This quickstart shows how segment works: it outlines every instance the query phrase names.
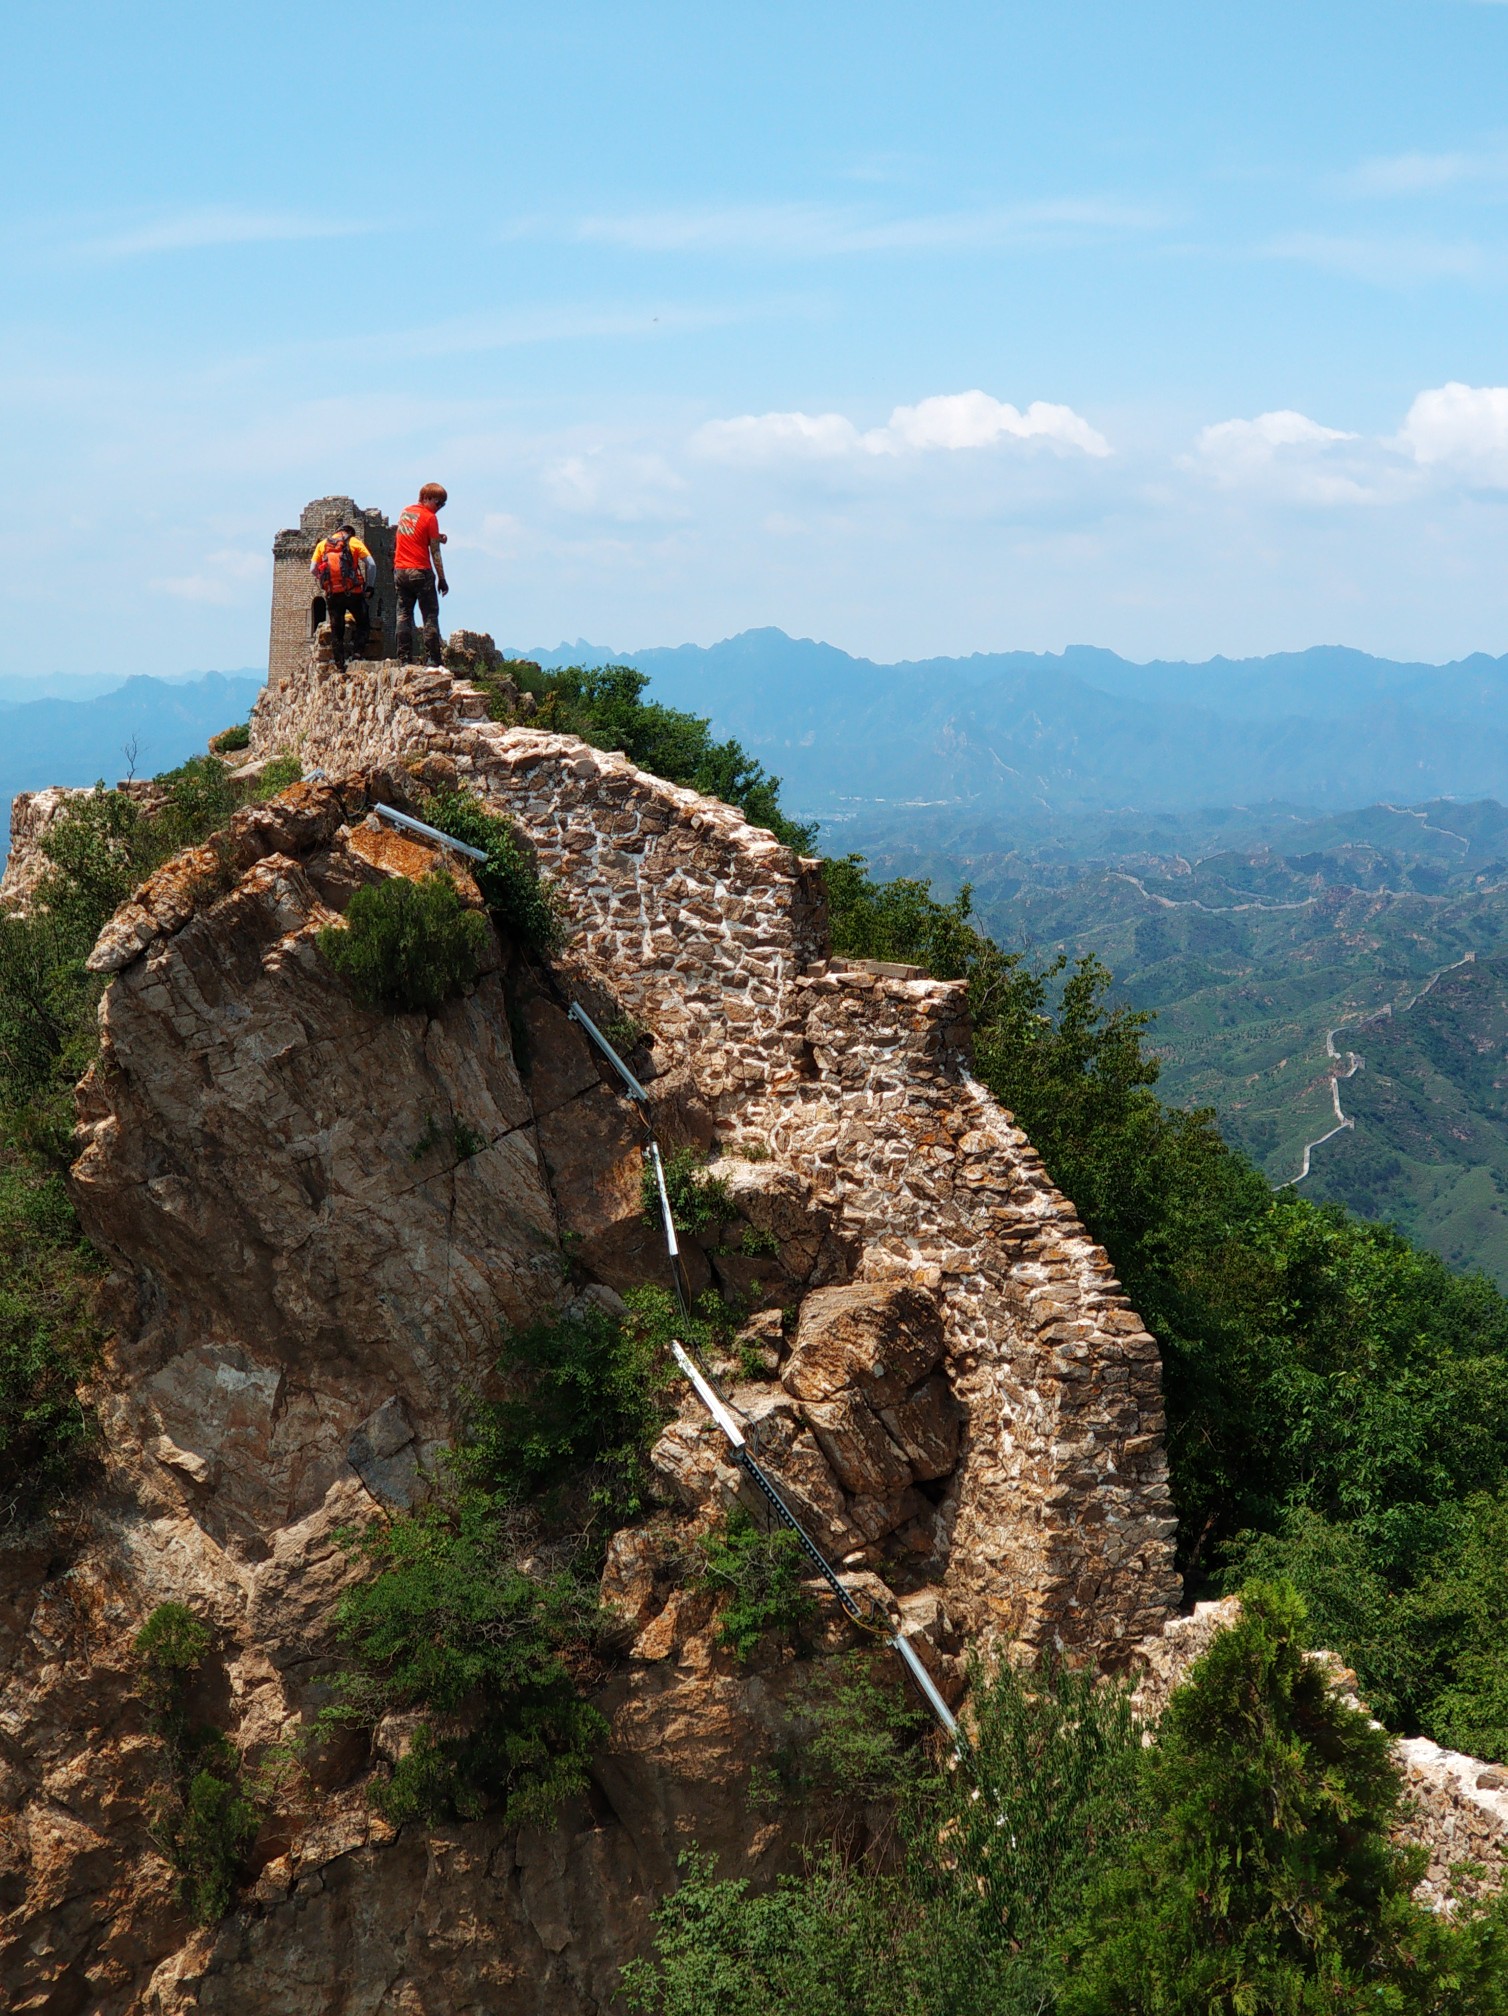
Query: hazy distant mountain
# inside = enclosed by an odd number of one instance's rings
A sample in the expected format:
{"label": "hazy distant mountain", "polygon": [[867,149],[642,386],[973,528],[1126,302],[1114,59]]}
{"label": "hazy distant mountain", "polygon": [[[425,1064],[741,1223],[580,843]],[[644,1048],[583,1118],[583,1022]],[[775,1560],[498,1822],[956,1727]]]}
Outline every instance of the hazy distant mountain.
{"label": "hazy distant mountain", "polygon": [[1387,661],[1335,646],[1259,659],[1140,665],[1088,646],[1060,654],[1005,653],[884,665],[853,657],[833,647],[763,628],[709,647],[685,646],[619,654],[583,643],[533,655],[545,662],[628,662],[652,675],[654,697],[707,714],[784,778],[793,811],[836,816],[858,803],[953,802],[1023,818],[1123,807],[1168,810],[1280,800],[1323,809],[1442,796],[1508,796],[1508,659],[1478,655],[1444,667]]}
{"label": "hazy distant mountain", "polygon": [[10,803],[17,792],[53,784],[88,785],[101,779],[113,783],[131,771],[148,777],[203,751],[210,735],[247,717],[263,681],[258,672],[210,673],[184,683],[143,676],[130,679],[110,692],[85,699],[50,698],[0,704],[0,806],[8,823]]}

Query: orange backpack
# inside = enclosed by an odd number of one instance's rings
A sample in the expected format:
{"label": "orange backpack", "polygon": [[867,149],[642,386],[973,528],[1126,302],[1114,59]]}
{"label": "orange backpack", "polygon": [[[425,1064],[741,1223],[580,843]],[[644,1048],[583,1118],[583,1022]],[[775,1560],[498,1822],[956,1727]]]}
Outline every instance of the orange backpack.
{"label": "orange backpack", "polygon": [[349,535],[337,531],[327,538],[317,564],[317,578],[326,595],[333,593],[350,594],[365,592],[365,577],[361,559],[352,549]]}

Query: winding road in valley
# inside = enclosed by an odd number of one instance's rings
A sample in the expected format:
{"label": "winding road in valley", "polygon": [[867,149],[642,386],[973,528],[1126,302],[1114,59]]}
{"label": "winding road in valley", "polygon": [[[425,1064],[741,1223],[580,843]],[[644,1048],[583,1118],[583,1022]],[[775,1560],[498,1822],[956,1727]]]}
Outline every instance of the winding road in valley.
{"label": "winding road in valley", "polygon": [[[1345,1130],[1355,1128],[1355,1119],[1343,1112],[1338,1085],[1364,1067],[1364,1061],[1358,1053],[1348,1049],[1345,1053],[1346,1067],[1329,1073],[1336,1124],[1304,1146],[1300,1171],[1274,1188],[1291,1187],[1305,1180],[1310,1175],[1312,1151]],[[1434,971],[1411,999],[1396,1008],[1390,1001],[1380,1008],[1330,1029],[1326,1033],[1326,1055],[1339,1063],[1341,1054],[1336,1048],[1335,1037],[1340,1027],[1362,1028],[1407,1012],[1428,994],[1446,973],[1475,962],[1476,953],[1473,948],[1461,958]]]}

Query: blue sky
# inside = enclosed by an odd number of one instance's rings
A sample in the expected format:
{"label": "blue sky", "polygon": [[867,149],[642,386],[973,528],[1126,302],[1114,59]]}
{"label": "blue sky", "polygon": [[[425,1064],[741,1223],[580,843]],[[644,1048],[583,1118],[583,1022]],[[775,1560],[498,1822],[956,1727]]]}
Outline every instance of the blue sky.
{"label": "blue sky", "polygon": [[1138,656],[1236,654],[1334,642],[1427,659],[1508,648],[1508,6],[1484,0],[1267,0],[1257,5],[697,5],[131,6],[13,0],[7,14],[2,455],[18,542],[0,674],[241,666],[264,658],[270,539],[310,495],[343,490],[395,513],[430,476],[451,487],[449,619],[524,646],[580,637],[625,648],[714,638],[765,622],[882,658],[1090,642]]}

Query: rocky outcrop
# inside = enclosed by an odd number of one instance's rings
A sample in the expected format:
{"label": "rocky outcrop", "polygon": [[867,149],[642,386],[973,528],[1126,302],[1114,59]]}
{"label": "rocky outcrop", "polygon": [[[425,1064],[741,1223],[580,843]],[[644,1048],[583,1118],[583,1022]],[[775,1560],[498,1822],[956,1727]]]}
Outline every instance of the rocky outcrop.
{"label": "rocky outcrop", "polygon": [[[750,1320],[722,1376],[763,1457],[856,1587],[885,1602],[954,1695],[968,1637],[1121,1663],[1176,1600],[1156,1352],[1107,1266],[1017,1129],[972,1077],[962,989],[828,958],[821,872],[728,810],[570,739],[491,722],[481,695],[451,675],[373,664],[338,683],[317,660],[263,696],[250,760],[297,748],[310,781],[235,816],[226,835],[167,864],[109,922],[90,962],[106,978],[100,1059],[82,1087],[74,1193],[90,1236],[108,1257],[114,1338],[99,1389],[107,1474],[63,1548],[20,1539],[1,1551],[0,1982],[17,2008],[181,2010],[603,2010],[684,1845],[700,1840],[733,1872],[777,1867],[793,1836],[740,1796],[749,1772],[781,1742],[793,1662],[775,1652],[742,1669],[716,1645],[712,1600],[686,1583],[687,1536],[745,1485],[689,1398],[653,1452],[668,1510],[612,1542],[602,1592],[624,1621],[625,1657],[598,1690],[612,1733],[586,1798],[549,1834],[387,1828],[363,1795],[375,1759],[359,1742],[326,1745],[262,1830],[250,1892],[215,1932],[190,1930],[150,1827],[160,1752],[145,1723],[130,1642],[156,1602],[191,1601],[220,1631],[203,1705],[253,1763],[274,1751],[323,1699],[331,1610],[353,1567],[339,1534],[413,1498],[508,1326],[663,1275],[664,1251],[640,1211],[642,1129],[565,1008],[646,1030],[636,1057],[660,1141],[711,1152],[733,1216],[688,1250],[693,1282],[742,1297]],[[551,962],[493,939],[476,986],[428,1017],[360,1010],[324,963],[316,940],[364,883],[431,870],[435,854],[372,816],[457,780],[513,819],[557,889],[570,928]]]}
{"label": "rocky outcrop", "polygon": [[[516,823],[559,892],[574,929],[572,954],[688,1074],[727,1157],[749,1149],[783,1170],[853,1252],[853,1271],[866,1282],[913,1281],[936,1299],[949,1385],[967,1415],[961,1462],[948,1488],[934,1493],[949,1606],[961,1627],[1027,1647],[1055,1641],[1082,1655],[1112,1659],[1161,1623],[1176,1600],[1157,1352],[1107,1264],[1011,1119],[972,1077],[964,987],[828,959],[822,872],[725,808],[569,738],[491,722],[481,692],[444,672],[377,664],[340,681],[319,659],[266,689],[252,717],[252,757],[296,748],[307,770],[417,759],[443,768]],[[899,1515],[901,1492],[869,1492],[865,1526]]]}

